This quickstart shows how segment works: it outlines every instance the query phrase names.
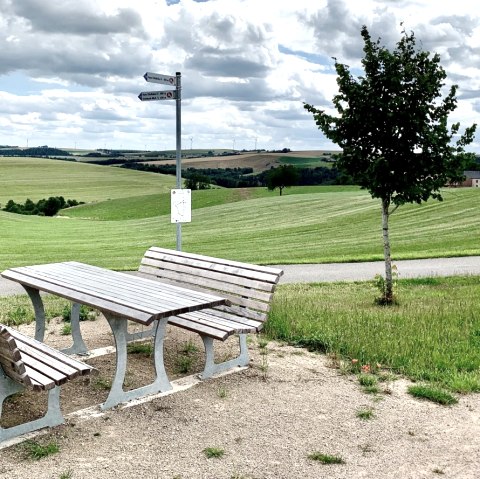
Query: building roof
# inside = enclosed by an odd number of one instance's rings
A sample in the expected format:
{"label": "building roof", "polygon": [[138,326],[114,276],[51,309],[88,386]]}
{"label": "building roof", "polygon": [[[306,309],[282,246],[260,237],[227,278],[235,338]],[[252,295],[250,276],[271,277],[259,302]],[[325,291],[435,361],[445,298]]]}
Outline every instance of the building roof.
{"label": "building roof", "polygon": [[464,171],[464,175],[465,175],[467,179],[480,179],[480,171]]}

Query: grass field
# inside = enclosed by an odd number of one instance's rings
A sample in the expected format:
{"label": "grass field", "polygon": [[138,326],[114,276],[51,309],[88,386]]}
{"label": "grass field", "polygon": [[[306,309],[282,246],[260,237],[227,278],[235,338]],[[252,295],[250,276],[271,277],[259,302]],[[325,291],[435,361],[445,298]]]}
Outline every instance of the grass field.
{"label": "grass field", "polygon": [[[62,211],[59,215],[74,218],[79,218],[101,220],[117,220],[141,218],[146,218],[170,214],[170,193],[136,196],[88,204]],[[265,188],[250,188],[228,189],[219,189],[194,191],[192,195],[192,210],[260,198],[275,198],[279,195],[278,191],[269,191]],[[288,189],[286,194],[294,195],[299,194],[342,192],[358,192],[360,188],[349,186],[335,186],[315,187],[293,187]]]}
{"label": "grass field", "polygon": [[[379,204],[365,192],[356,190],[272,196],[199,208],[192,211],[192,223],[183,225],[183,248],[188,251],[265,264],[361,261],[382,259],[382,249]],[[16,265],[75,259],[117,269],[135,269],[145,250],[152,245],[175,247],[175,226],[170,223],[170,215],[102,221],[77,218],[50,218],[22,216],[0,212],[0,269]],[[478,192],[472,189],[446,191],[444,203],[430,202],[422,206],[409,205],[399,209],[390,221],[393,259],[403,259],[427,257],[473,255],[480,254],[480,225],[477,214]],[[107,217],[113,217],[115,209],[105,211]],[[135,215],[135,210],[116,215]]]}
{"label": "grass field", "polygon": [[[175,226],[170,223],[168,190],[174,181],[173,177],[108,167],[50,160],[1,158],[1,202],[12,198],[20,201],[56,195],[97,203],[62,211],[67,218],[30,217],[0,212],[0,269],[12,266],[73,259],[116,269],[135,269],[145,250],[152,245],[175,247]],[[265,189],[212,190],[193,192],[192,223],[183,225],[183,248],[188,251],[265,264],[362,261],[382,259],[380,204],[366,192],[354,187],[306,187],[287,189],[282,197]],[[474,189],[452,189],[445,191],[445,202],[430,201],[423,205],[407,205],[396,211],[391,220],[391,234],[393,258],[400,259],[480,254],[480,225],[478,218],[479,191]]]}
{"label": "grass field", "polygon": [[302,157],[282,156],[279,160],[280,163],[283,164],[293,165],[299,168],[313,168],[320,167],[331,168],[333,163],[325,161],[324,157]]}
{"label": "grass field", "polygon": [[52,196],[62,196],[66,199],[70,198],[85,202],[106,200],[110,198],[121,198],[142,194],[165,193],[175,185],[175,177],[142,172],[138,172],[117,168],[109,168],[102,166],[56,160],[33,158],[0,157],[0,204],[4,205],[10,199],[22,203],[28,198],[35,201]]}
{"label": "grass field", "polygon": [[394,373],[404,375],[416,381],[423,381],[461,393],[480,392],[480,305],[478,298],[480,278],[476,277],[445,278],[400,280],[398,284],[399,306],[381,307],[374,305],[373,299],[378,293],[372,282],[352,283],[332,283],[281,286],[275,296],[272,312],[266,326],[266,332],[269,336],[318,351],[326,352],[345,360],[350,371],[353,359],[358,373],[362,365],[373,371],[377,370],[377,365]]}

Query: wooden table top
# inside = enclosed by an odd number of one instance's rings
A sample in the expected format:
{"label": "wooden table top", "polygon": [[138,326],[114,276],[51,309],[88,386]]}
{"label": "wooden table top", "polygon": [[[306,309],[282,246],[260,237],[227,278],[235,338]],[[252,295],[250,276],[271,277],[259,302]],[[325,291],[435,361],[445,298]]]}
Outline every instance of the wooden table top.
{"label": "wooden table top", "polygon": [[167,284],[133,275],[114,271],[78,262],[62,262],[13,268],[2,271],[1,276],[28,287],[63,297],[71,301],[90,306],[101,311],[109,312],[146,325],[157,319],[216,306],[229,304],[228,300],[221,297]]}

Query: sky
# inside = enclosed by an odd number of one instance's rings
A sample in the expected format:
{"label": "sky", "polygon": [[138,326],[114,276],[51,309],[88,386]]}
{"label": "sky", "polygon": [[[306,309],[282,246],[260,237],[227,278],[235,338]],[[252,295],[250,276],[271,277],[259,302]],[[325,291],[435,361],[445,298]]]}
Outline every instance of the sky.
{"label": "sky", "polygon": [[[166,90],[172,87],[144,81],[143,75],[147,72],[173,76],[181,72],[181,135],[183,148],[270,149],[289,148],[293,150],[336,149],[317,128],[311,115],[303,109],[303,101],[333,113],[332,99],[337,91],[333,57],[350,66],[351,72],[360,76],[363,43],[360,35],[361,25],[366,25],[372,37],[393,48],[401,37],[402,24],[408,32],[413,31],[421,49],[441,54],[441,63],[447,74],[446,86],[458,84],[458,107],[450,118],[465,128],[480,119],[480,11],[472,0],[88,0],[0,0],[0,145],[37,146],[84,149],[114,148],[155,150],[174,149],[176,142],[176,100],[139,101],[140,92]],[[480,133],[469,149],[480,153]]]}

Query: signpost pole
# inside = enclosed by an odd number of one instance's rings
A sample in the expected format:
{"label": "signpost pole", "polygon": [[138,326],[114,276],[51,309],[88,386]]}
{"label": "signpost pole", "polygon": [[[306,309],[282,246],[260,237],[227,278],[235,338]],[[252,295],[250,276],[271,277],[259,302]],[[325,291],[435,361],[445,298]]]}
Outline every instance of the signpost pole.
{"label": "signpost pole", "polygon": [[171,190],[171,223],[176,222],[176,247],[177,251],[181,251],[182,241],[181,222],[191,222],[191,192],[188,188],[182,191],[181,162],[181,72],[176,72],[176,76],[167,75],[150,72],[146,72],[143,77],[148,82],[170,85],[175,85],[177,89],[173,90],[149,91],[142,92],[137,96],[141,101],[176,100],[176,190]]}
{"label": "signpost pole", "polygon": [[[176,189],[182,189],[181,178],[181,72],[176,72]],[[182,233],[181,222],[176,222],[176,250],[181,252],[182,244]]]}

